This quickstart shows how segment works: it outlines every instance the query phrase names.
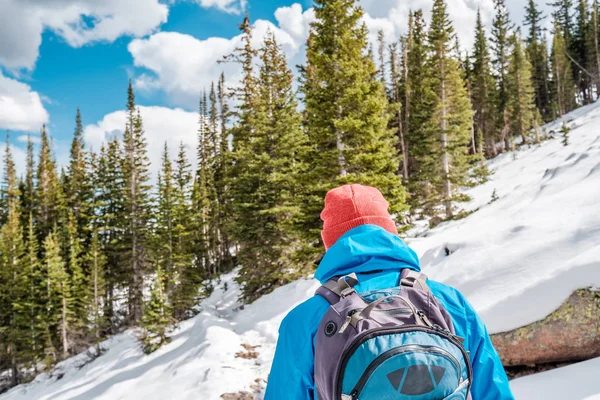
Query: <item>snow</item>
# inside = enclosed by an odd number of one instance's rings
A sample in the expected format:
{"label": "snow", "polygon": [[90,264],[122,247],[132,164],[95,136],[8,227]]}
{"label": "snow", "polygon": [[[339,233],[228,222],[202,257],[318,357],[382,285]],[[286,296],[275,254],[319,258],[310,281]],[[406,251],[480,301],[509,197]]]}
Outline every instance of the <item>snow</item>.
{"label": "snow", "polygon": [[[172,342],[150,355],[145,355],[136,340],[136,332],[132,330],[109,339],[101,345],[107,350],[99,357],[90,363],[85,353],[59,363],[51,374],[42,374],[29,384],[21,385],[1,396],[0,400],[77,400],[100,399],[106,400],[127,399],[220,399],[222,394],[243,391],[262,392],[274,353],[278,327],[284,317],[291,308],[313,294],[317,285],[313,279],[304,279],[276,290],[272,295],[264,297],[240,310],[237,301],[240,291],[234,280],[236,272],[223,276],[212,295],[201,304],[202,312],[192,319],[182,322],[172,334]],[[257,346],[258,357],[253,359],[236,358],[236,353],[246,353],[242,345]]]}
{"label": "snow", "polygon": [[[600,104],[593,104],[566,116],[565,121],[572,127],[568,146],[562,145],[560,136],[523,150],[504,154],[489,162],[489,167],[493,174],[488,182],[466,192],[474,199],[466,208],[477,211],[465,219],[443,224],[419,237],[408,239],[409,244],[419,253],[423,270],[431,278],[455,287],[463,293],[481,315],[491,333],[511,330],[542,319],[560,306],[574,290],[591,286],[600,287],[600,215],[598,201],[600,195]],[[545,127],[549,131],[558,131],[563,123],[559,121]],[[495,190],[500,199],[489,204]],[[446,256],[446,248],[452,253]]]}
{"label": "snow", "polygon": [[514,394],[517,399],[537,400],[572,400],[576,399],[589,400],[600,400],[600,383],[598,380],[600,369],[600,358],[596,358],[588,361],[557,369],[513,380],[510,384]]}
{"label": "snow", "polygon": [[[488,163],[493,174],[488,182],[467,191],[473,200],[464,206],[468,210],[478,210],[465,219],[444,223],[432,230],[426,230],[421,224],[407,241],[420,255],[423,269],[430,277],[458,288],[476,308],[492,332],[509,330],[543,318],[557,308],[575,289],[600,286],[600,106],[594,103],[562,118],[572,127],[569,146],[563,146],[559,135],[540,144],[502,155]],[[49,374],[42,374],[29,384],[19,386],[0,396],[0,400],[133,399],[194,399],[219,400],[224,393],[251,392],[261,399],[274,354],[278,327],[287,312],[313,294],[319,284],[312,278],[302,279],[283,287],[243,308],[236,302],[239,295],[234,272],[223,277],[210,297],[201,303],[199,315],[180,324],[172,334],[172,342],[150,355],[143,355],[133,330],[114,337],[101,344],[107,351],[91,362],[84,353],[61,363]],[[515,380],[511,384],[518,400],[550,399],[600,400],[600,381],[596,378],[600,369],[600,358],[567,367]],[[545,127],[549,131],[559,132],[562,120]],[[494,190],[499,198],[490,204]]]}

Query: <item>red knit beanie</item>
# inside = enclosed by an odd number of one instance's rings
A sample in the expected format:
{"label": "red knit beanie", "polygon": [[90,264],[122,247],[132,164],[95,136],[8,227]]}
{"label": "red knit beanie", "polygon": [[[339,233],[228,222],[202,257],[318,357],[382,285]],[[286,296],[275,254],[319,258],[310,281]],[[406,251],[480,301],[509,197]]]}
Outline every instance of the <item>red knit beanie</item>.
{"label": "red knit beanie", "polygon": [[394,234],[398,234],[395,222],[392,219],[388,212],[388,203],[378,189],[372,187],[355,184],[353,185],[346,185],[332,190],[328,192],[325,198],[325,207],[321,214],[321,218],[324,222],[323,229],[321,233],[324,244],[327,250],[334,245],[337,240],[347,232],[352,229],[361,225],[368,224],[377,225],[389,232]]}

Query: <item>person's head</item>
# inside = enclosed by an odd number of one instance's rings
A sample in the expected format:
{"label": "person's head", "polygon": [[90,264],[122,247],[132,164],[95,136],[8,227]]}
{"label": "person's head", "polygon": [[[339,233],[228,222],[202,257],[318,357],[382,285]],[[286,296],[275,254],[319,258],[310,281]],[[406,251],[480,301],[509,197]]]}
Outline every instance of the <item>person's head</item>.
{"label": "person's head", "polygon": [[379,190],[373,187],[354,184],[338,187],[328,192],[325,198],[325,207],[321,214],[323,222],[322,239],[326,249],[334,245],[337,240],[350,230],[359,226],[367,224],[379,226],[392,234],[398,234],[396,225],[388,211],[388,203]]}

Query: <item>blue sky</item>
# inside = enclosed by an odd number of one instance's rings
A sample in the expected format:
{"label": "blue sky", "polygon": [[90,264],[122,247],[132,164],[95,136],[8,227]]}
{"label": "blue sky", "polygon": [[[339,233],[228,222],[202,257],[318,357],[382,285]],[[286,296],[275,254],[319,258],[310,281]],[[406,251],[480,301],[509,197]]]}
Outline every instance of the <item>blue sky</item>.
{"label": "blue sky", "polygon": [[[46,30],[43,35],[35,70],[23,80],[48,99],[44,106],[50,114],[49,128],[57,139],[68,139],[72,135],[76,107],[81,107],[85,123],[89,124],[100,120],[105,114],[121,108],[126,103],[125,90],[129,78],[133,78],[142,68],[133,67],[134,60],[127,47],[132,38],[122,37],[111,43],[100,43],[74,48],[51,30]],[[168,21],[160,26],[161,31],[185,33],[201,40],[213,37],[232,37],[238,34],[237,24],[241,21],[242,15],[223,11],[215,8],[204,8],[193,2],[180,1],[169,8]],[[273,20],[275,10],[281,6],[290,5],[295,1],[261,1],[247,5],[253,19],[264,19]],[[144,105],[173,106],[166,95],[159,91],[137,91],[137,102]]]}
{"label": "blue sky", "polygon": [[[239,72],[233,65],[220,65],[215,62],[238,45],[238,25],[247,10],[255,27],[255,46],[259,47],[262,36],[269,30],[274,31],[293,68],[304,61],[304,46],[314,14],[309,0],[0,0],[0,131],[11,130],[18,167],[22,168],[24,157],[22,141],[26,132],[37,135],[42,124],[46,122],[53,137],[59,163],[65,164],[73,131],[76,108],[81,106],[87,145],[97,150],[106,138],[123,130],[127,80],[132,79],[145,124],[151,160],[157,160],[165,140],[173,151],[181,141],[193,155],[197,126],[196,105],[201,94],[224,70],[229,85],[235,84]],[[427,16],[433,0],[359,0],[366,13],[364,19],[373,41],[378,30],[383,29],[389,42],[404,34],[409,9],[423,8]],[[463,45],[468,48],[471,42],[476,9],[481,7],[484,23],[490,23],[493,13],[493,0],[447,0],[450,14]],[[507,0],[508,7],[516,23],[521,21],[523,5],[521,0]]]}

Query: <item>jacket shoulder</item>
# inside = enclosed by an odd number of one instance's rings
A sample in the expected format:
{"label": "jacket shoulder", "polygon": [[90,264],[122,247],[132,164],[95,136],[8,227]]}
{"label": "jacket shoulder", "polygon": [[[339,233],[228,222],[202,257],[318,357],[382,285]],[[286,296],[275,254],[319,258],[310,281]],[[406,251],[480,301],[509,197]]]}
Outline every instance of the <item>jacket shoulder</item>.
{"label": "jacket shoulder", "polygon": [[329,307],[329,303],[317,294],[301,303],[291,310],[282,321],[280,328],[280,334],[292,332],[301,333],[309,333],[316,332],[321,320]]}

